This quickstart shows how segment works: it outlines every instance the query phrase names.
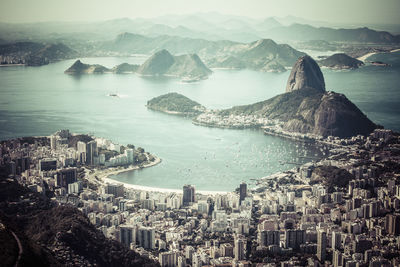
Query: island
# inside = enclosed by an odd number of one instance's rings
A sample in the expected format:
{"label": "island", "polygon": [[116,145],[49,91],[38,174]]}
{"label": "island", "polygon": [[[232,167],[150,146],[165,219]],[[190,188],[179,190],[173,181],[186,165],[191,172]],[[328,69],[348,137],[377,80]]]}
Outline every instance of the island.
{"label": "island", "polygon": [[212,72],[201,60],[197,54],[190,54],[175,56],[171,55],[168,51],[164,49],[155,53],[141,65],[139,65],[124,63],[118,65],[110,69],[98,64],[88,64],[82,63],[79,59],[75,61],[73,65],[67,69],[64,73],[73,75],[88,74],[94,74],[113,73],[117,74],[126,73],[136,73],[142,76],[166,76],[180,78],[184,81],[188,81],[192,82],[207,79]]}
{"label": "island", "polygon": [[106,72],[110,72],[111,71],[107,68],[101,65],[97,64],[85,64],[80,61],[80,60],[76,60],[73,65],[64,72],[64,73],[68,74],[72,74],[76,75],[81,74],[101,74]]}
{"label": "island", "polygon": [[134,64],[123,63],[116,66],[111,69],[112,72],[117,74],[128,73],[135,73],[139,67],[139,65],[135,64]]}
{"label": "island", "polygon": [[320,66],[326,67],[334,69],[356,69],[365,64],[361,61],[351,57],[343,53],[338,53],[321,60],[318,62]]}
{"label": "island", "polygon": [[197,54],[188,54],[184,55],[176,56],[171,55],[167,50],[163,49],[163,50],[157,52],[153,55],[147,60],[138,68],[137,73],[144,76],[169,76],[187,79],[188,78],[197,80],[206,79],[212,72],[201,60]]}
{"label": "island", "polygon": [[193,116],[197,115],[206,111],[206,108],[197,102],[190,99],[178,93],[172,92],[167,94],[156,97],[148,101],[146,106],[150,109],[159,111],[164,112],[170,114],[188,116]]}
{"label": "island", "polygon": [[323,75],[317,63],[309,56],[301,56],[293,67],[287,83],[286,93],[274,97],[268,100],[249,105],[239,106],[224,110],[208,111],[194,118],[193,123],[200,125],[216,127],[239,128],[257,127],[262,128],[266,134],[280,135],[282,136],[321,139],[328,136],[346,137],[355,136],[359,134],[366,135],[372,132],[377,126],[371,121],[348,99],[342,94],[326,91],[324,79]]}

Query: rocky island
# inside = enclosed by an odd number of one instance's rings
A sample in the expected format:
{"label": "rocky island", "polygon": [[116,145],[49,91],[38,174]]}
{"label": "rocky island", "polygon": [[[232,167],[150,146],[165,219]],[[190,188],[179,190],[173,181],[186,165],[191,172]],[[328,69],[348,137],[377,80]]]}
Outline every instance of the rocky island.
{"label": "rocky island", "polygon": [[201,60],[196,54],[189,54],[177,56],[173,56],[166,50],[162,50],[157,52],[148,59],[141,65],[134,65],[126,63],[123,63],[110,69],[98,64],[85,64],[78,60],[69,68],[64,72],[67,74],[93,74],[114,73],[118,74],[123,73],[136,73],[145,76],[170,76],[192,81],[195,81],[203,79],[207,79],[212,72]]}
{"label": "rocky island", "polygon": [[170,93],[156,97],[152,99],[147,102],[147,107],[150,109],[159,111],[164,112],[170,114],[188,116],[194,116],[199,114],[205,112],[206,109],[200,104],[180,94],[174,92]]}
{"label": "rocky island", "polygon": [[188,54],[184,55],[176,56],[171,55],[167,50],[163,49],[163,50],[157,52],[153,55],[147,60],[138,68],[137,73],[146,76],[170,76],[182,78],[201,79],[206,79],[212,72],[200,59],[197,54]]}
{"label": "rocky island", "polygon": [[64,71],[66,72],[63,73],[70,74],[100,74],[111,71],[109,69],[101,65],[95,64],[85,64],[83,63],[79,60],[77,60],[71,67]]}
{"label": "rocky island", "polygon": [[112,72],[117,74],[128,73],[135,73],[139,67],[139,65],[133,64],[123,63],[116,66],[111,69]]}
{"label": "rocky island", "polygon": [[194,123],[207,126],[240,128],[247,127],[263,127],[266,133],[271,134],[284,133],[288,135],[295,134],[305,135],[320,138],[330,136],[346,137],[355,136],[359,134],[366,135],[378,127],[349,100],[342,94],[326,91],[323,75],[317,63],[310,56],[304,56],[299,58],[293,67],[288,81],[285,93],[264,101],[249,105],[237,106],[230,109],[205,113],[200,115],[194,119]]}
{"label": "rocky island", "polygon": [[326,67],[334,69],[356,69],[365,64],[361,61],[351,57],[343,53],[339,53],[328,57],[325,59],[321,60],[318,62],[320,66]]}

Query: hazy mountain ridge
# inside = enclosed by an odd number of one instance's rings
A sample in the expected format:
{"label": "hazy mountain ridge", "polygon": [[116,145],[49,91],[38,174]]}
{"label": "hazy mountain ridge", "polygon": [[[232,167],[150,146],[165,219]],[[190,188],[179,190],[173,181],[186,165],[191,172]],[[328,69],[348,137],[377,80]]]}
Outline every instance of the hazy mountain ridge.
{"label": "hazy mountain ridge", "polygon": [[275,40],[288,41],[288,40],[297,41],[323,40],[328,41],[346,42],[367,43],[400,43],[400,35],[392,35],[391,33],[384,31],[377,31],[364,27],[365,28],[347,29],[336,29],[324,27],[317,28],[306,24],[291,24],[293,25],[279,27],[271,29],[268,33],[269,37]]}
{"label": "hazy mountain ridge", "polygon": [[32,66],[44,65],[56,61],[77,57],[78,53],[67,46],[61,43],[56,43],[50,44],[31,42],[19,42],[15,43],[7,44],[0,45],[0,57],[3,58],[1,64],[12,64],[13,61]]}

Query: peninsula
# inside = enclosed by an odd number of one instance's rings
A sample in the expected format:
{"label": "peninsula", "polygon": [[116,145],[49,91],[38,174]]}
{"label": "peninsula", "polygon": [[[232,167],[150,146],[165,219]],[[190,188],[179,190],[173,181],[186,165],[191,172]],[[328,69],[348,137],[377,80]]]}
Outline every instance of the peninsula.
{"label": "peninsula", "polygon": [[321,60],[318,62],[320,66],[322,66],[334,69],[356,69],[365,64],[361,61],[351,57],[343,53],[339,53],[328,57],[325,59]]}
{"label": "peninsula", "polygon": [[324,77],[317,63],[310,56],[304,56],[299,58],[293,67],[289,77],[285,93],[264,101],[249,105],[239,106],[224,110],[216,111],[210,111],[199,115],[193,121],[194,123],[207,126],[236,128],[257,127],[263,127],[268,134],[280,134],[284,133],[289,136],[294,135],[304,135],[316,138],[320,138],[329,136],[348,137],[360,134],[364,135],[368,134],[378,127],[349,100],[342,94],[326,91]]}

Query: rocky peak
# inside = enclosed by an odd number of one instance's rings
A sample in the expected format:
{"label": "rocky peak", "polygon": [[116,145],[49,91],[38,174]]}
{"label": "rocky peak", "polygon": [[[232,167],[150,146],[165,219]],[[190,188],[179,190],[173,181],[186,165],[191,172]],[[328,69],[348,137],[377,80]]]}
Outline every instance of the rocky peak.
{"label": "rocky peak", "polygon": [[309,88],[313,88],[323,92],[325,92],[325,84],[323,75],[317,63],[309,56],[301,56],[294,65],[288,80],[286,88],[286,92],[290,92],[301,89]]}

